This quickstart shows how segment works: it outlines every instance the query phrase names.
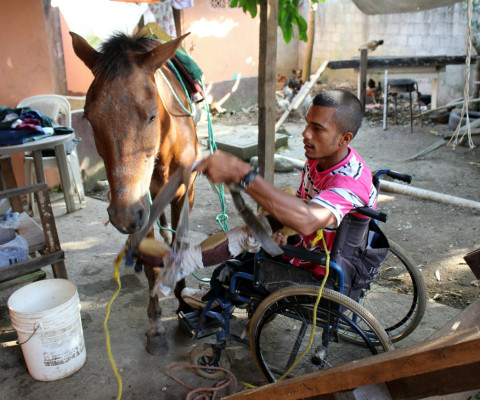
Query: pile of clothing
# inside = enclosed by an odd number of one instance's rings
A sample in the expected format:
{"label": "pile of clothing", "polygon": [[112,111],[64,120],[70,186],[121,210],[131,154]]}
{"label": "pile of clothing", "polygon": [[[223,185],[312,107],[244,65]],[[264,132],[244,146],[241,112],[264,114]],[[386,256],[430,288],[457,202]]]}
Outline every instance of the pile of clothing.
{"label": "pile of clothing", "polygon": [[29,107],[17,108],[13,108],[5,106],[0,106],[0,146],[13,145],[21,144],[26,142],[43,138],[59,133],[65,134],[73,132],[72,128],[58,126],[50,117],[43,115],[37,111],[33,110]]}

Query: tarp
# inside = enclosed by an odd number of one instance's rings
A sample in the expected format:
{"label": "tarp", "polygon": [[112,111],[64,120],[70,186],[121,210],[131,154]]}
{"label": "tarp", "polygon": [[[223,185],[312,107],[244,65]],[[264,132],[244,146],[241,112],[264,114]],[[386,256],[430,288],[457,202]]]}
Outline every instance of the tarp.
{"label": "tarp", "polygon": [[400,13],[421,11],[451,5],[463,0],[352,0],[355,5],[363,12],[370,15],[383,14]]}

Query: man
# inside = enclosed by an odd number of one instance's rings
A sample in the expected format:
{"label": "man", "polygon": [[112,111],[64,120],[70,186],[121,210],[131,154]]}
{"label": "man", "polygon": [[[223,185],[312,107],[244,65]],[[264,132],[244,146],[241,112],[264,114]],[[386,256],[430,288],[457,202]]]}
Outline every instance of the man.
{"label": "man", "polygon": [[[307,161],[303,169],[302,180],[295,196],[272,186],[253,170],[249,164],[227,153],[219,151],[203,160],[196,169],[215,183],[240,184],[245,190],[269,215],[269,221],[273,229],[273,237],[278,244],[286,244],[287,236],[281,227],[287,227],[298,233],[304,247],[312,250],[322,245],[321,241],[314,243],[317,232],[322,229],[329,251],[332,247],[336,229],[344,218],[353,208],[365,206],[374,207],[377,196],[376,190],[372,183],[371,171],[353,148],[349,146],[360,127],[363,117],[363,112],[360,101],[350,92],[342,90],[330,90],[322,92],[315,97],[306,116],[307,124],[302,134]],[[258,247],[246,228],[238,228],[206,241],[192,250],[196,253],[197,266],[215,265],[234,257],[251,247]],[[207,290],[195,290],[186,287],[182,292],[182,299],[194,308],[202,307],[202,298]]]}

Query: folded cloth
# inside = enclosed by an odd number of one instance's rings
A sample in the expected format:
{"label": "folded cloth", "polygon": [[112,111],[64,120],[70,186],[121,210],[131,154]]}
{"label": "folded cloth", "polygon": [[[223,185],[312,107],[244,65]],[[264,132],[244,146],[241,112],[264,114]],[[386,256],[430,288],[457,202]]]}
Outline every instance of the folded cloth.
{"label": "folded cloth", "polygon": [[14,129],[4,129],[0,131],[0,146],[16,145],[43,138],[48,137],[53,135],[53,129],[18,130]]}

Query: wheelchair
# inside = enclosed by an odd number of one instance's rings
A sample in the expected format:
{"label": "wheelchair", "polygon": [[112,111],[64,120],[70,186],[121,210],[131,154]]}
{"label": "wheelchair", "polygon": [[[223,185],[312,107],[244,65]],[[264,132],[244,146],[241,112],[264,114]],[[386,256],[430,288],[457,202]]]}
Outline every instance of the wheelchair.
{"label": "wheelchair", "polygon": [[[180,311],[179,319],[193,337],[200,339],[216,334],[216,343],[200,345],[194,348],[190,355],[190,364],[230,368],[230,362],[226,350],[226,342],[232,340],[249,345],[256,365],[269,382],[274,382],[287,373],[288,378],[305,374],[392,349],[393,345],[382,327],[371,314],[356,302],[332,288],[324,288],[314,315],[320,282],[312,282],[312,276],[308,272],[291,266],[279,259],[272,259],[262,251],[254,256],[227,261],[224,266],[232,271],[227,284],[222,283],[223,291],[221,296],[215,296],[208,301],[205,310],[185,314]],[[231,332],[230,325],[232,316],[231,311],[234,306],[246,308],[249,316],[249,340]],[[216,369],[197,369],[196,373],[207,378],[220,379],[224,372]],[[308,347],[310,340],[313,340],[308,351],[297,363],[298,358]],[[290,249],[286,246],[282,246],[286,254]],[[210,328],[211,322],[218,322]]]}
{"label": "wheelchair", "polygon": [[[421,275],[415,265],[393,246],[389,248],[386,260],[387,264],[373,274],[371,282],[360,282],[361,288],[356,291],[355,300],[343,294],[345,286],[345,272],[336,261],[340,259],[349,233],[352,219],[346,218],[338,229],[331,254],[329,278],[314,313],[321,281],[312,281],[312,274],[303,269],[295,268],[281,256],[271,257],[262,251],[254,255],[250,254],[224,263],[223,268],[228,270],[228,279],[221,283],[221,290],[214,290],[204,310],[178,314],[180,321],[193,337],[200,339],[216,335],[216,342],[195,347],[190,355],[190,362],[195,365],[230,368],[230,361],[226,350],[226,342],[232,340],[249,345],[256,365],[269,382],[306,374],[393,349],[393,343],[409,334],[419,322],[423,313],[422,301],[426,300],[426,291]],[[326,266],[326,255],[305,250],[289,244],[282,247],[284,255],[301,259],[318,266]],[[248,328],[248,338],[230,332],[231,312],[234,307],[246,308],[249,317]],[[413,277],[407,290],[408,294],[398,294],[392,291],[392,284],[406,280],[406,274]],[[222,378],[223,374],[219,369],[196,369],[199,375],[214,379]],[[370,209],[363,208],[356,211],[376,219],[386,221],[386,215]],[[405,176],[393,172],[381,170],[375,175],[374,182],[379,185],[378,175],[385,173],[399,179]],[[370,224],[370,220],[364,218],[360,220],[353,218],[353,224]],[[399,296],[405,296],[397,310],[393,313]],[[393,265],[389,259],[395,260],[398,265]],[[213,329],[208,328],[213,321]]]}

